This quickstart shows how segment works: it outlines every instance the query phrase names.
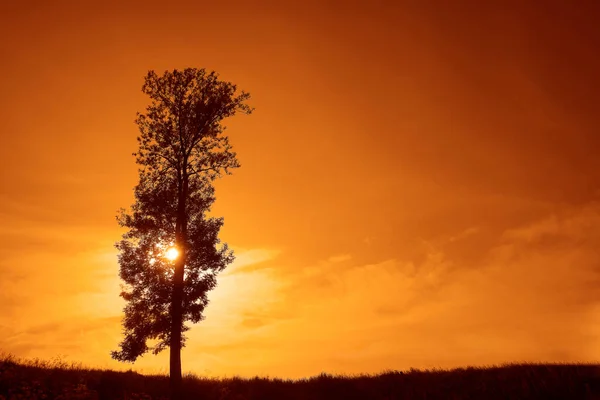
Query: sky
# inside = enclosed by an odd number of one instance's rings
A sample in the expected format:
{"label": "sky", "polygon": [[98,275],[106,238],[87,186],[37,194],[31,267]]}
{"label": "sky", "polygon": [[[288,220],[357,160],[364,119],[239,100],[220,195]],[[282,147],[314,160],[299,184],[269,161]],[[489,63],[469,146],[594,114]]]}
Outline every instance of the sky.
{"label": "sky", "polygon": [[96,367],[167,373],[168,353],[144,356],[132,366],[109,359],[121,339],[122,309],[115,244],[123,232],[116,222],[117,209],[131,205],[137,177],[135,115],[149,104],[140,89],[146,72],[205,67],[250,93],[256,112],[224,121],[242,167],[218,182],[213,214],[226,218],[220,237],[235,249],[237,259],[220,277],[203,322],[193,327],[182,355],[184,371],[211,376],[262,376],[298,378],[323,373],[377,373],[387,369],[444,368],[512,362],[598,362],[600,358],[600,131],[600,32],[595,26],[600,4],[592,1],[498,1],[388,1],[180,2],[55,1],[51,2],[3,2],[0,6],[0,120],[0,351],[24,358],[61,359]]}

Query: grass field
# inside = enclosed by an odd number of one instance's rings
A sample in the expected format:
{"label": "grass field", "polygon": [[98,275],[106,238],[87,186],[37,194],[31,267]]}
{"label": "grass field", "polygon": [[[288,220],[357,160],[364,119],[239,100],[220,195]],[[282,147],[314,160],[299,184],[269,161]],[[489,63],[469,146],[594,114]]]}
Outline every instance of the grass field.
{"label": "grass field", "polygon": [[[184,380],[185,399],[222,400],[283,400],[308,399],[312,400],[393,399],[450,399],[454,400],[479,399],[587,399],[600,399],[600,365],[586,364],[515,364],[495,367],[424,371],[412,370],[407,372],[391,371],[376,375],[348,376],[334,376],[323,374],[315,377],[299,380],[287,380],[262,378],[244,379],[240,378],[210,379],[187,375]],[[59,361],[22,361],[8,356],[0,359],[0,400],[25,399],[59,399],[63,400],[88,399],[167,399],[169,377],[107,370],[89,369]]]}

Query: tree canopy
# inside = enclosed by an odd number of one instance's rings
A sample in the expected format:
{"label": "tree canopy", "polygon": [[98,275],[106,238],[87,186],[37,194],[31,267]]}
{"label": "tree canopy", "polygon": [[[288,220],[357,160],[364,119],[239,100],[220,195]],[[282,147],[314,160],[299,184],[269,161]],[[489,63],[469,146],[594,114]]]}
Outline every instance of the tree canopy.
{"label": "tree canopy", "polygon": [[[203,69],[188,68],[182,71],[166,71],[161,77],[153,71],[148,71],[142,91],[152,99],[144,114],[139,112],[136,120],[140,133],[138,138],[139,149],[134,155],[139,166],[139,180],[134,189],[135,201],[129,210],[122,209],[117,218],[120,226],[128,229],[116,246],[119,251],[120,276],[124,283],[121,295],[126,301],[123,325],[124,337],[119,350],[111,353],[114,359],[132,362],[150,350],[156,354],[169,346],[171,353],[171,379],[181,380],[180,348],[185,345],[185,337],[182,333],[189,329],[185,322],[197,323],[203,319],[203,312],[208,303],[207,293],[216,286],[216,277],[234,258],[232,251],[218,237],[224,218],[209,217],[208,213],[215,199],[213,181],[240,165],[224,131],[223,120],[238,113],[249,114],[253,111],[247,102],[251,95],[243,91],[239,92],[234,84],[220,80],[215,72],[208,73]],[[179,253],[175,259],[168,259],[167,252],[172,247]]]}

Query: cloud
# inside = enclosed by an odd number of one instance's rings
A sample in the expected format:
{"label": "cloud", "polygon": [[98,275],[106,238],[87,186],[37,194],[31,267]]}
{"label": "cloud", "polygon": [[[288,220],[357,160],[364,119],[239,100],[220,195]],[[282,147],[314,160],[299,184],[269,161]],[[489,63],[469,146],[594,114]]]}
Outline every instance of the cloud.
{"label": "cloud", "polygon": [[331,263],[338,263],[350,260],[351,259],[351,255],[347,254],[340,254],[342,255],[338,255],[330,257],[327,261]]}
{"label": "cloud", "polygon": [[[64,354],[70,355],[70,359],[97,366],[120,369],[125,367],[110,359],[109,351],[116,349],[121,337],[120,323],[124,302],[118,295],[120,291],[116,251],[110,242],[96,242],[94,247],[89,244],[90,238],[80,234],[78,241],[80,251],[75,254],[63,253],[48,253],[43,249],[6,260],[5,272],[21,278],[14,281],[3,281],[0,298],[6,297],[0,319],[0,349],[20,357],[36,357],[47,359]],[[277,286],[274,280],[268,278],[271,271],[267,268],[252,268],[277,256],[278,251],[259,249],[238,250],[237,264],[228,273],[219,277],[218,287],[208,295],[213,303],[207,309],[207,320],[190,331],[191,343],[206,343],[207,338],[215,344],[223,344],[241,332],[248,331],[250,340],[252,333],[285,316],[261,311],[272,306],[279,297],[273,294]],[[164,353],[156,357],[152,356],[144,357],[136,362],[135,367],[148,372],[161,372],[157,365],[167,365]],[[218,363],[219,355],[212,355],[202,359],[200,365],[192,361],[189,365],[198,367],[197,372],[204,369],[203,363],[209,358]],[[47,234],[46,239],[52,241],[52,236]],[[43,264],[46,268],[33,268]],[[56,240],[63,240],[60,235]]]}
{"label": "cloud", "polygon": [[234,248],[235,260],[225,271],[223,275],[251,271],[261,268],[263,263],[274,259],[281,253],[280,250],[270,249],[252,249]]}
{"label": "cloud", "polygon": [[[465,366],[518,361],[597,361],[600,357],[600,255],[600,205],[591,203],[581,208],[563,208],[534,222],[509,228],[497,235],[486,249],[482,249],[476,264],[465,264],[458,249],[480,241],[486,233],[485,227],[465,229],[431,241],[422,241],[415,259],[389,258],[366,264],[348,254],[334,254],[312,265],[289,264],[280,251],[265,249],[237,249],[237,261],[218,279],[218,286],[209,296],[211,303],[206,312],[206,320],[192,328],[184,355],[185,370],[201,371],[220,376],[232,371],[242,375],[271,375],[301,377],[325,371],[337,373],[377,372],[387,368],[397,369]],[[87,272],[81,272],[82,286],[69,289],[67,281],[58,281],[54,289],[42,284],[50,276],[41,271],[39,278],[30,282],[32,290],[66,292],[50,302],[40,303],[30,296],[24,303],[37,320],[10,317],[0,318],[1,348],[24,355],[50,357],[61,353],[80,354],[79,359],[114,367],[107,353],[120,341],[118,281],[108,273],[117,266],[112,252],[99,249],[85,254]],[[164,353],[158,357],[148,356],[136,363],[136,368],[151,371],[166,360]],[[77,265],[66,262],[55,267],[64,273],[78,274]],[[44,262],[42,253],[27,262]]]}
{"label": "cloud", "polygon": [[475,235],[481,231],[478,227],[471,227],[458,234],[459,235],[451,236],[448,240],[449,242],[453,242],[461,240],[473,235]]}
{"label": "cloud", "polygon": [[253,329],[256,328],[266,325],[264,321],[258,318],[247,318],[242,321],[242,326]]}
{"label": "cloud", "polygon": [[[423,243],[423,255],[414,261],[391,259],[364,265],[353,264],[349,258],[330,257],[314,266],[296,269],[284,267],[261,271],[261,280],[272,281],[246,300],[246,316],[254,309],[260,310],[259,316],[243,318],[240,331],[216,341],[228,350],[204,349],[227,359],[243,353],[247,358],[239,373],[255,373],[275,371],[279,374],[298,377],[326,371],[348,373],[377,372],[385,368],[424,368],[490,364],[519,361],[597,361],[600,357],[600,313],[600,252],[600,207],[595,203],[580,209],[570,208],[529,224],[508,229],[488,248],[477,267],[465,267],[445,251],[447,245],[477,239],[480,229],[469,229],[436,243]],[[286,313],[288,318],[268,319],[268,315]]]}
{"label": "cloud", "polygon": [[39,324],[34,323],[23,329],[16,329],[12,327],[6,327],[0,340],[0,348],[19,357],[49,359],[65,354],[78,355],[72,361],[94,364],[104,359],[104,363],[110,362],[109,353],[111,347],[116,345],[116,338],[119,330],[120,316],[97,318],[88,318],[84,316],[73,318],[61,319]]}

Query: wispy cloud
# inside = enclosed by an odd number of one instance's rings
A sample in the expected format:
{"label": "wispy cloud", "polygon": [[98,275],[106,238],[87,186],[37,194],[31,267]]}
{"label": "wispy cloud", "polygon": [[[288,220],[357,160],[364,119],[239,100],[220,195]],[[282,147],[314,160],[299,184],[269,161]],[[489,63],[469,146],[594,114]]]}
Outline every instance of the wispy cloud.
{"label": "wispy cloud", "polygon": [[[490,247],[478,268],[463,268],[443,251],[443,246],[427,245],[425,255],[414,263],[391,259],[368,265],[340,265],[338,257],[333,256],[313,267],[299,269],[281,268],[277,274],[264,272],[260,279],[272,282],[248,298],[246,316],[255,308],[260,310],[261,317],[251,316],[240,318],[240,328],[235,334],[215,340],[218,349],[204,349],[227,358],[243,353],[257,361],[247,361],[247,371],[277,371],[295,376],[318,373],[323,370],[353,373],[378,370],[382,368],[445,367],[520,361],[592,361],[600,358],[600,338],[597,327],[600,296],[596,289],[600,283],[600,237],[596,222],[600,216],[600,207],[593,204],[581,210],[572,209],[525,226],[507,230],[496,244]],[[531,247],[532,241],[549,233],[559,236],[568,246],[556,246],[556,240],[546,246]],[[478,234],[475,229],[453,236],[452,243]],[[281,314],[284,309],[289,319],[268,319],[269,314]],[[285,361],[294,358],[294,369]],[[259,354],[249,350],[260,347]]]}
{"label": "wispy cloud", "polygon": [[280,250],[272,249],[252,249],[234,248],[235,259],[233,263],[225,270],[224,275],[251,271],[264,267],[263,263],[275,259],[281,252]]}
{"label": "wispy cloud", "polygon": [[[298,377],[325,371],[352,373],[378,371],[385,368],[436,367],[517,361],[590,361],[600,359],[600,336],[599,325],[600,296],[596,290],[600,283],[600,206],[593,203],[582,209],[568,208],[529,224],[507,229],[485,253],[477,267],[465,266],[446,249],[478,238],[479,230],[465,230],[443,240],[421,243],[422,254],[413,260],[388,259],[361,265],[349,254],[333,255],[309,267],[288,267],[281,251],[265,249],[237,249],[237,262],[219,280],[218,286],[210,295],[211,303],[206,312],[206,320],[190,331],[190,359],[185,360],[187,369],[222,375],[234,367],[238,374],[273,374]],[[81,352],[81,360],[98,360],[112,366],[107,350],[115,348],[120,338],[118,280],[108,275],[95,281],[86,280],[93,268],[78,278],[83,284],[70,288],[67,281],[59,281],[51,287],[44,284],[50,277],[41,272],[38,280],[28,277],[31,290],[58,295],[52,302],[38,303],[33,298],[20,300],[5,308],[26,309],[38,316],[38,324],[29,319],[0,318],[0,324],[6,332],[0,348],[23,355],[51,357],[62,352]],[[98,251],[86,254],[89,265],[116,267],[115,253]],[[146,357],[135,365],[151,371],[163,358]],[[77,265],[67,260],[53,267],[77,273]],[[28,255],[30,264],[44,262],[42,255]],[[4,283],[5,293],[12,289]]]}
{"label": "wispy cloud", "polygon": [[338,255],[330,257],[327,261],[331,263],[339,263],[350,260],[351,259],[351,255],[349,254],[340,254],[342,255]]}

